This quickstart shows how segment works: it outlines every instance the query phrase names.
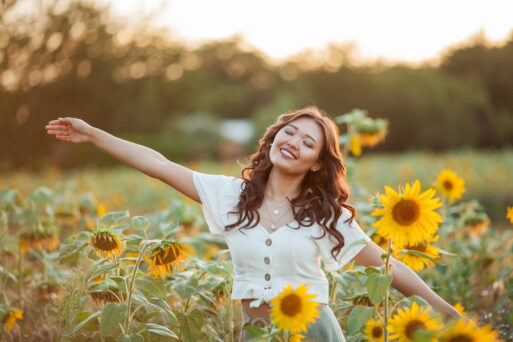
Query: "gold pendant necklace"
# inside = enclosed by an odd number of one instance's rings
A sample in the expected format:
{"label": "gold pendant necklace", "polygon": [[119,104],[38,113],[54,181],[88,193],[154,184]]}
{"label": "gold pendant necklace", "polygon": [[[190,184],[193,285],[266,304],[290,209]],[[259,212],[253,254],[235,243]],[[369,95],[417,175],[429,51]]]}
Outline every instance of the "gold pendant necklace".
{"label": "gold pendant necklace", "polygon": [[[272,215],[270,215],[269,211],[267,206],[265,206],[265,209],[269,215],[269,219],[271,222],[271,229],[274,230],[276,229],[276,225],[274,223],[278,221],[285,216],[288,212],[290,208],[290,204],[287,208],[287,210],[277,219],[278,220],[273,222],[272,217]],[[274,209],[272,213],[276,215],[279,214],[279,210],[278,209]]]}

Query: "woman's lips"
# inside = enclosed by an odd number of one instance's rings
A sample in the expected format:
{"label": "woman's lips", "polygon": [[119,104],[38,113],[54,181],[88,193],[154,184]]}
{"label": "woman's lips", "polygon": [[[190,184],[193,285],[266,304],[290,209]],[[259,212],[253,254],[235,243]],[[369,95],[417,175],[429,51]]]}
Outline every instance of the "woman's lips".
{"label": "woman's lips", "polygon": [[280,149],[280,152],[283,157],[287,159],[291,159],[293,160],[296,159],[290,156],[290,155],[282,151],[284,150]]}

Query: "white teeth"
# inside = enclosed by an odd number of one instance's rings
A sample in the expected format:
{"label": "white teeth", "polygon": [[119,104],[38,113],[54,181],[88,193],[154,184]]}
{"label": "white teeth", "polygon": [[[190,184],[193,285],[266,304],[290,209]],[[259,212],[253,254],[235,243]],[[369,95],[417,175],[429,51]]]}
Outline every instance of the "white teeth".
{"label": "white teeth", "polygon": [[295,157],[289,152],[283,149],[281,149],[282,152],[288,155],[292,158],[295,159]]}

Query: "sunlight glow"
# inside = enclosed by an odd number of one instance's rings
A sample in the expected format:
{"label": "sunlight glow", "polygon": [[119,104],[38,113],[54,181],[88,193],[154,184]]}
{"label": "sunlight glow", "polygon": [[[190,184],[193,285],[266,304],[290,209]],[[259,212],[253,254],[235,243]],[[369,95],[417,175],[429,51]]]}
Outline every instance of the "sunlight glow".
{"label": "sunlight glow", "polygon": [[484,34],[489,41],[497,45],[513,34],[513,21],[511,17],[513,2],[506,0],[456,0],[448,1],[440,0],[420,1],[398,0],[387,1],[375,0],[346,1],[320,0],[316,1],[270,0],[252,1],[230,0],[205,1],[201,0],[148,0],[143,2],[138,0],[112,0],[111,4],[115,13],[121,17],[142,16],[153,8],[159,15],[152,25],[170,28],[173,35],[187,43],[192,48],[211,39],[225,39],[237,34],[242,35],[249,44],[261,50],[276,61],[286,58],[306,49],[322,50],[330,42],[341,44],[355,43],[360,60],[384,59],[414,63],[435,58],[450,45],[458,44],[479,33]]}

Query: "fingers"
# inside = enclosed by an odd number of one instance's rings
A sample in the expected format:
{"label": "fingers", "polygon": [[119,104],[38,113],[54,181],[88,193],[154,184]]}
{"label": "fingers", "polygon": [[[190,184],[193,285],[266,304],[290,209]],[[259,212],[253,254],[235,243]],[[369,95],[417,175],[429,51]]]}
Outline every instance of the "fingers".
{"label": "fingers", "polygon": [[58,118],[57,120],[53,120],[49,121],[49,124],[53,125],[56,124],[63,124],[65,125],[72,124],[71,118]]}
{"label": "fingers", "polygon": [[65,136],[57,135],[56,138],[60,140],[66,141],[70,141],[70,137],[69,136]]}
{"label": "fingers", "polygon": [[67,131],[68,127],[68,126],[65,125],[51,124],[44,127],[47,129],[57,130],[60,129],[66,129]]}
{"label": "fingers", "polygon": [[49,125],[45,126],[45,130],[46,129],[48,134],[68,135],[69,135],[69,130],[68,126],[62,125],[52,124],[54,125]]}

